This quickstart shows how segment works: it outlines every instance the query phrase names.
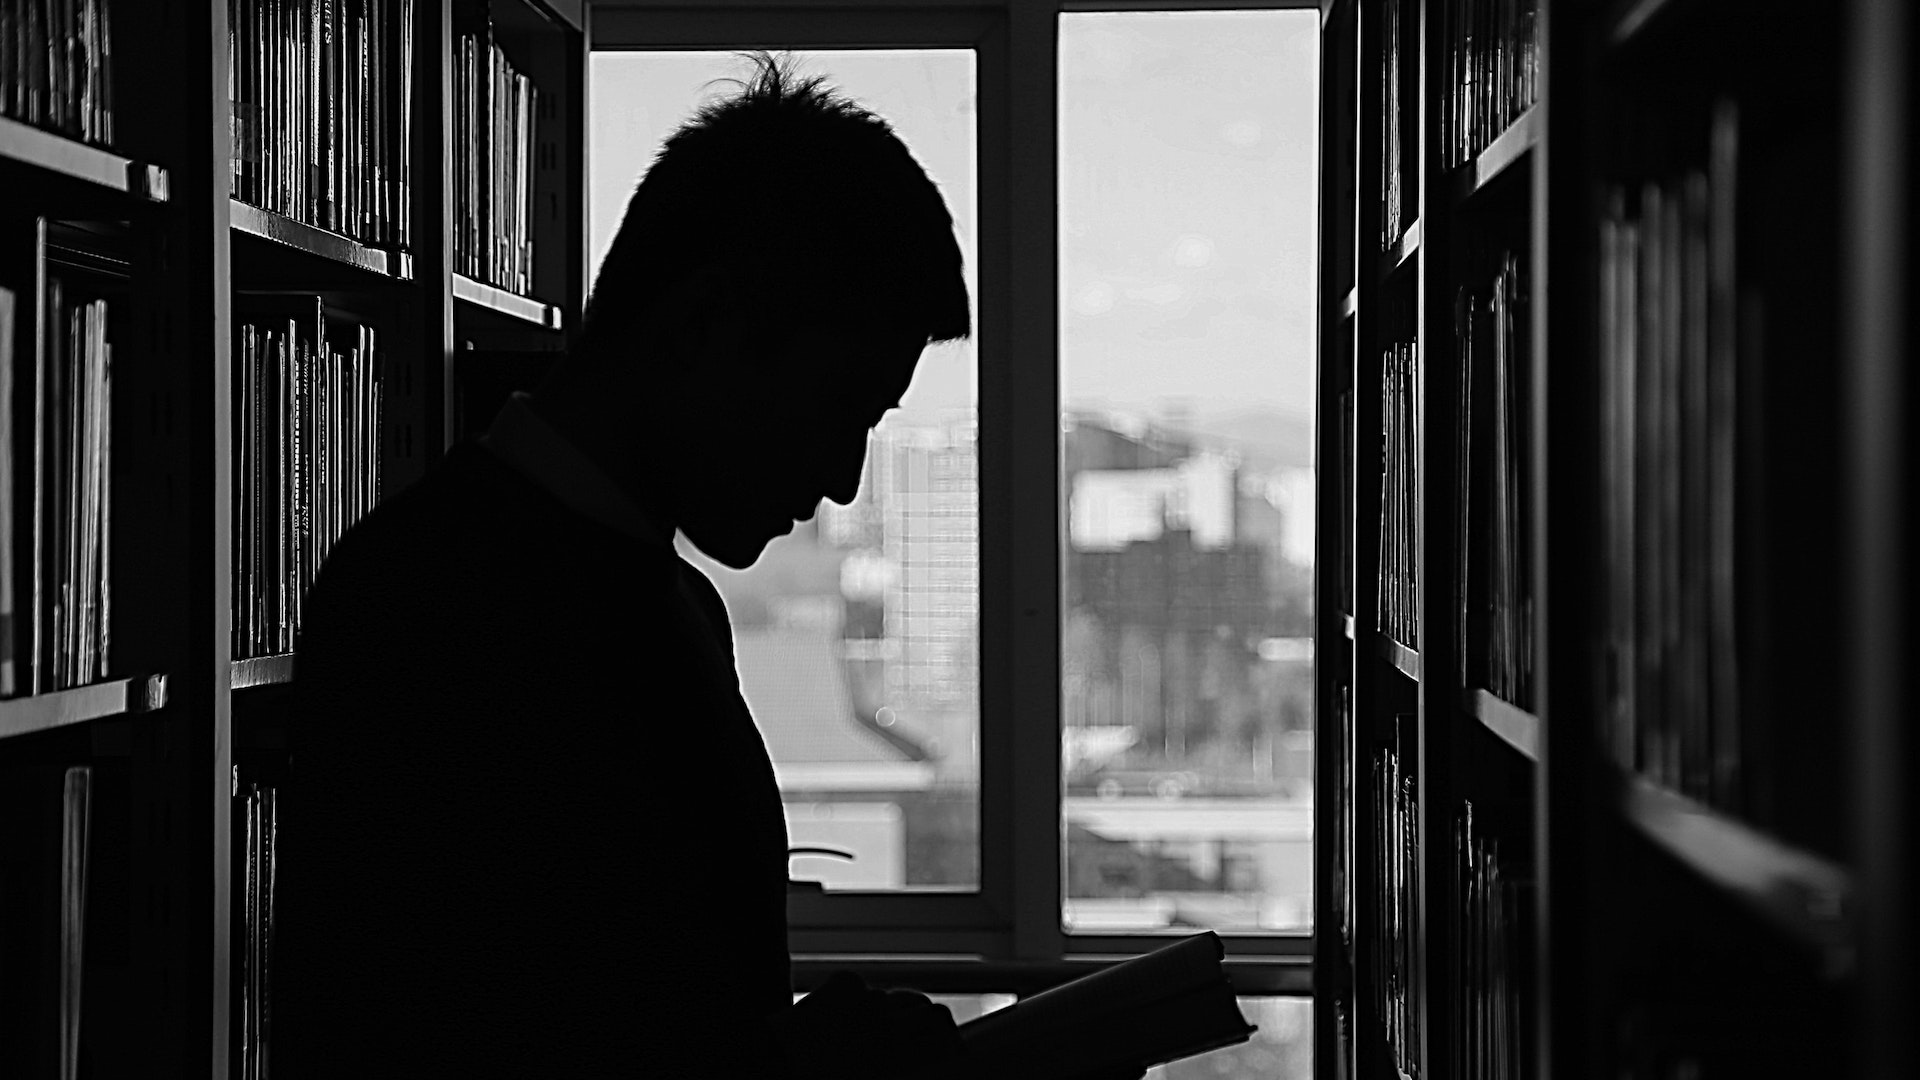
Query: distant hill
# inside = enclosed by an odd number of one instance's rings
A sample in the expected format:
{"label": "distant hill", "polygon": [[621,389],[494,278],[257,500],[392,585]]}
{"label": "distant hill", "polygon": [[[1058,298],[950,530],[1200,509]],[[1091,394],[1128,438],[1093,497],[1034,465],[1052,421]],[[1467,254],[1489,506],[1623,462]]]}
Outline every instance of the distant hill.
{"label": "distant hill", "polygon": [[1307,467],[1313,465],[1313,420],[1310,414],[1285,413],[1266,410],[1247,410],[1238,412],[1203,415],[1193,420],[1191,434],[1205,445],[1238,448],[1244,461],[1256,468],[1291,466]]}

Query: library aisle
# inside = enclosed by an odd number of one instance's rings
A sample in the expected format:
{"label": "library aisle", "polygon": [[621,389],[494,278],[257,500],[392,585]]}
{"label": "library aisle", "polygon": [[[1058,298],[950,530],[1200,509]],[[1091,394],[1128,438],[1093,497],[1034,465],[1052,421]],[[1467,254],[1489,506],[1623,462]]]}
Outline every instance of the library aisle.
{"label": "library aisle", "polygon": [[1321,707],[1332,848],[1317,961],[1327,973],[1319,1057],[1336,1077],[1638,1077],[1905,1075],[1914,1060],[1896,1016],[1912,1014],[1912,801],[1896,793],[1914,758],[1893,703],[1904,697],[1906,495],[1908,395],[1891,401],[1909,352],[1907,167],[1892,125],[1910,121],[1911,18],[1870,2],[1812,10],[1780,3],[1377,0],[1323,5],[1327,63],[1319,458],[1340,470],[1322,498],[1321,542],[1342,572],[1321,582]]}
{"label": "library aisle", "polygon": [[[1910,5],[1861,0],[1812,7],[1770,0],[1291,0],[1261,6],[1319,7],[1322,31],[1316,640],[1314,1072],[1327,1080],[1915,1076],[1915,998],[1914,663],[1913,339],[1915,16]],[[279,801],[301,797],[286,740],[304,592],[332,544],[360,516],[416,479],[564,351],[587,294],[584,119],[591,16],[640,0],[0,0],[0,1000],[0,1076],[269,1077]],[[803,6],[876,21],[851,37],[871,44],[890,26],[873,3],[739,0],[729,26]],[[1154,5],[985,0],[997,15]]]}

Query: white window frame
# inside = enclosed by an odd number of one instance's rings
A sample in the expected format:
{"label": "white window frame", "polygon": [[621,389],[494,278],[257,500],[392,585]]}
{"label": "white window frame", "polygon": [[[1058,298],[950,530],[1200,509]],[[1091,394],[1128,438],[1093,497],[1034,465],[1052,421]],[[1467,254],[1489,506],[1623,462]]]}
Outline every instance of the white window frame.
{"label": "white window frame", "polygon": [[[1057,63],[1059,15],[1066,11],[1319,9],[1320,0],[1106,0],[981,0],[965,6],[946,0],[594,0],[588,37],[595,51],[965,48],[975,52],[977,100],[978,295],[977,312],[980,625],[980,880],[978,889],[801,893],[789,898],[790,939],[797,987],[829,968],[852,967],[877,980],[940,993],[1030,992],[1106,962],[1151,950],[1168,939],[1156,934],[1071,934],[1063,928],[1062,888],[1066,858],[1059,769],[1065,496],[1060,480]],[[1313,934],[1223,934],[1235,986],[1242,995],[1311,993]]]}

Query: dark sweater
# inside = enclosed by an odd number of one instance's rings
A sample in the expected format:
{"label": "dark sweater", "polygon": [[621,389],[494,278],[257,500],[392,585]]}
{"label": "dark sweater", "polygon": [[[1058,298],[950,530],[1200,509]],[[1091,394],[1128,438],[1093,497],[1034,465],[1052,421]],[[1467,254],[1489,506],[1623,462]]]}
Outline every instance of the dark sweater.
{"label": "dark sweater", "polygon": [[576,513],[476,444],[461,444],[424,480],[381,506],[337,543],[310,595],[294,673],[298,707],[280,826],[272,1028],[274,1073],[281,1080],[321,1077],[752,1076],[777,1071],[764,1019],[791,1002],[785,918],[786,832],[771,763],[739,692],[725,610],[710,583],[667,548],[646,545]]}

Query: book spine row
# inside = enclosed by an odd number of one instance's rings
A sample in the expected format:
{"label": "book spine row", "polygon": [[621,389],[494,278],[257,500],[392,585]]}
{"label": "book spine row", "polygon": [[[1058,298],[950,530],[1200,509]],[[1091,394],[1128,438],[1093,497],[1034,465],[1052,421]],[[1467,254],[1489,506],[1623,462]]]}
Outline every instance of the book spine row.
{"label": "book spine row", "polygon": [[30,125],[59,132],[95,145],[110,146],[113,141],[112,23],[109,0],[0,0],[0,114]]}
{"label": "book spine row", "polygon": [[1740,813],[1743,761],[1737,640],[1736,563],[1738,364],[1734,246],[1737,116],[1725,104],[1712,121],[1708,166],[1668,180],[1609,190],[1601,228],[1599,390],[1603,434],[1602,479],[1609,685],[1602,734],[1619,764],[1657,784]]}
{"label": "book spine row", "polygon": [[378,501],[381,468],[379,450],[381,391],[375,333],[359,324],[329,338],[318,297],[289,317],[239,323],[235,328],[234,433],[234,654],[236,658],[292,652],[301,623],[304,599],[334,541]]}
{"label": "book spine row", "polygon": [[84,985],[85,931],[87,919],[88,873],[92,840],[92,767],[84,765],[67,766],[63,782],[60,937],[61,941],[58,1063],[61,1080],[75,1080],[79,1075],[80,1041]]}
{"label": "book spine row", "polygon": [[1417,349],[1413,343],[1395,343],[1383,354],[1383,445],[1381,489],[1378,624],[1380,631],[1410,648],[1418,649],[1417,619],[1418,607],[1417,552],[1418,446],[1416,424]]}
{"label": "book spine row", "polygon": [[1441,17],[1446,51],[1440,119],[1440,140],[1445,166],[1451,168],[1466,164],[1489,145],[1537,100],[1539,63],[1538,0],[1443,0]]}
{"label": "book spine row", "polygon": [[456,231],[454,264],[458,273],[526,297],[532,293],[535,118],[539,102],[537,87],[514,67],[500,43],[494,39],[485,1],[464,4],[457,28],[454,69]]}
{"label": "book spine row", "polygon": [[228,86],[232,132],[232,192],[237,199],[314,227],[330,230],[367,244],[404,250],[410,247],[409,193],[411,181],[407,114],[411,99],[414,0],[228,0]]}
{"label": "book spine row", "polygon": [[1385,1039],[1400,1070],[1410,1077],[1420,1077],[1421,1015],[1417,993],[1419,860],[1422,844],[1418,826],[1418,803],[1413,770],[1416,759],[1412,735],[1417,718],[1409,713],[1396,716],[1393,744],[1376,750],[1372,765],[1373,809],[1372,865],[1374,888],[1368,907],[1372,925],[1368,929],[1373,944],[1372,983],[1375,1009],[1382,1022]]}
{"label": "book spine row", "polygon": [[235,968],[233,1003],[238,1049],[235,1061],[239,1080],[266,1080],[270,1073],[272,1018],[272,951],[275,927],[275,885],[277,861],[277,787],[249,782],[234,793],[236,880],[240,886],[236,948],[232,949]]}
{"label": "book spine row", "polygon": [[1338,805],[1334,820],[1337,831],[1330,844],[1334,855],[1331,878],[1334,901],[1338,910],[1338,929],[1350,962],[1353,954],[1353,913],[1356,908],[1352,869],[1355,864],[1355,842],[1356,836],[1354,786],[1355,760],[1351,686],[1343,680],[1336,688],[1336,695],[1339,772]]}
{"label": "book spine row", "polygon": [[1532,1073],[1531,1044],[1531,929],[1532,883],[1503,857],[1498,839],[1475,832],[1472,803],[1464,803],[1454,823],[1454,867],[1451,944],[1455,975],[1450,996],[1452,1003],[1454,1075],[1492,1080],[1514,1080]]}
{"label": "book spine row", "polygon": [[[0,522],[7,586],[0,593],[0,618],[6,630],[6,663],[0,666],[0,694],[44,693],[105,679],[109,667],[111,598],[111,479],[112,349],[106,300],[75,298],[61,279],[49,277],[39,315],[37,364],[27,373],[11,361],[11,348],[0,349],[0,405],[10,425],[31,400],[32,445],[23,449],[10,436],[0,457],[6,499]],[[0,298],[0,337],[13,343],[22,313],[10,294]],[[30,630],[19,625],[18,598],[30,591]],[[18,529],[30,515],[29,544],[17,542]],[[16,385],[28,373],[31,386]]]}
{"label": "book spine row", "polygon": [[1355,579],[1355,505],[1358,489],[1356,485],[1356,399],[1348,364],[1349,375],[1339,396],[1340,424],[1340,490],[1338,502],[1340,509],[1340,570],[1339,593],[1342,613],[1352,615],[1355,611],[1354,595]]}
{"label": "book spine row", "polygon": [[1531,473],[1525,450],[1529,442],[1528,293],[1524,267],[1517,254],[1507,250],[1496,258],[1497,269],[1485,290],[1460,289],[1455,301],[1455,340],[1458,371],[1456,406],[1455,506],[1457,567],[1455,615],[1462,687],[1482,686],[1511,704],[1530,709],[1533,695],[1533,607],[1529,534]]}
{"label": "book spine row", "polygon": [[1418,47],[1419,25],[1417,16],[1409,17],[1407,0],[1384,0],[1383,8],[1382,75],[1383,106],[1381,124],[1382,169],[1380,194],[1382,210],[1381,251],[1390,251],[1400,242],[1417,210],[1417,193],[1412,189],[1410,168],[1416,160],[1419,142],[1417,127]]}

